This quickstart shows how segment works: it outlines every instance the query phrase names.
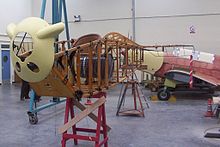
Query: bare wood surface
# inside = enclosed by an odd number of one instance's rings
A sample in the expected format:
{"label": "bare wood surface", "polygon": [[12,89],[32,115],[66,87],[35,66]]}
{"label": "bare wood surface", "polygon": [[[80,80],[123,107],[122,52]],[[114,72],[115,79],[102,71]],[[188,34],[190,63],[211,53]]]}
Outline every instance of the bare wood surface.
{"label": "bare wood surface", "polygon": [[[74,97],[74,93],[73,92],[75,91],[74,87],[72,87],[69,83],[65,84],[62,79],[63,79],[61,73],[60,74],[57,70],[53,69],[47,77],[42,81],[34,83],[30,83],[31,88],[38,94],[36,95],[43,96],[48,96],[65,97],[69,97],[73,98]],[[58,73],[59,75],[56,74]]]}
{"label": "bare wood surface", "polygon": [[[73,99],[74,101],[74,103],[77,107],[78,108],[82,111],[86,109],[86,107],[75,99]],[[88,116],[94,121],[97,122],[97,117],[94,113],[90,113]],[[110,131],[111,129],[107,124],[107,130]],[[95,93],[94,92],[94,94],[95,94]]]}
{"label": "bare wood surface", "polygon": [[117,77],[117,82],[119,82],[119,50],[118,41],[116,44],[116,72],[117,76],[116,79]]}
{"label": "bare wood surface", "polygon": [[[76,65],[77,73],[79,73],[75,76],[77,76],[77,85],[80,90],[81,86],[81,80],[80,76],[81,70],[81,66],[80,55],[80,51],[77,52],[77,56],[76,59],[77,57],[76,61]],[[74,66],[73,68],[75,68]]]}
{"label": "bare wood surface", "polygon": [[88,73],[89,71],[88,78],[89,88],[90,94],[92,92],[93,82],[92,84],[93,78],[93,58],[92,51],[93,47],[91,47],[88,52],[89,56],[89,69]]}
{"label": "bare wood surface", "polygon": [[98,44],[98,51],[97,51],[98,53],[97,57],[98,55],[97,60],[98,60],[97,63],[98,67],[97,68],[97,74],[98,84],[98,88],[100,88],[101,84],[101,46],[102,45]]}
{"label": "bare wood surface", "polygon": [[92,112],[100,106],[105,103],[106,99],[107,98],[103,97],[99,99],[96,102],[89,106],[79,114],[77,115],[71,120],[65,124],[61,127],[60,127],[58,131],[60,134],[63,133],[73,126],[78,122],[89,115]]}
{"label": "bare wood surface", "polygon": [[108,76],[108,66],[109,68],[108,59],[108,51],[107,40],[105,43],[105,55],[106,53],[105,58],[106,56],[105,61],[105,84],[107,88],[108,86],[109,79]]}
{"label": "bare wood surface", "polygon": [[67,50],[69,54],[74,51],[80,50],[83,49],[90,47],[91,44],[96,44],[101,40],[96,40],[94,41],[80,45],[77,46],[64,51],[60,51],[60,52],[55,54],[55,59],[56,59],[64,55],[65,55],[65,53]]}

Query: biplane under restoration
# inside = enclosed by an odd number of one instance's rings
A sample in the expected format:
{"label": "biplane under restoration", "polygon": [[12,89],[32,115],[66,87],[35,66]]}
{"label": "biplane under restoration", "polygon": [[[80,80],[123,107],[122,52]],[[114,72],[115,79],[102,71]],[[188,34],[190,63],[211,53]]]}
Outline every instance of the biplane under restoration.
{"label": "biplane under restoration", "polygon": [[[185,45],[163,46],[141,46],[118,33],[113,32],[108,34],[103,37],[97,34],[91,34],[80,37],[76,40],[62,41],[55,43],[58,49],[57,53],[54,53],[54,37],[58,35],[64,29],[64,25],[61,23],[50,25],[42,19],[30,17],[24,20],[17,25],[11,23],[6,30],[11,40],[11,48],[12,63],[15,69],[15,72],[24,80],[30,82],[31,87],[35,90],[38,95],[45,96],[70,97],[88,97],[97,92],[121,82],[127,78],[131,73],[131,66],[133,70],[143,70],[160,77],[166,77],[165,88],[159,90],[158,95],[161,100],[167,100],[170,95],[170,90],[174,89],[180,85],[188,86],[190,78],[189,74],[190,64],[189,56],[193,54],[192,50],[179,49]],[[193,87],[201,89],[212,89],[220,84],[220,80],[219,74],[220,70],[219,63],[220,58],[219,56],[207,53],[197,52],[197,58],[194,57],[192,66],[193,72]],[[29,50],[22,49],[22,42],[26,36],[31,36],[33,43],[33,49]],[[149,51],[151,48],[156,49],[160,47],[175,47],[173,54],[164,52],[153,51]],[[23,38],[18,45],[15,42],[16,35],[23,32]],[[72,48],[66,48],[68,42],[71,44]]]}
{"label": "biplane under restoration", "polygon": [[[164,100],[169,98],[169,89],[174,88],[180,83],[188,84],[190,79],[189,72],[189,59],[182,58],[178,56],[161,52],[149,51],[146,46],[142,46],[130,40],[126,37],[116,32],[109,33],[102,37],[97,34],[84,35],[76,40],[71,40],[55,42],[56,36],[64,30],[64,24],[61,22],[56,24],[50,25],[45,21],[39,18],[31,17],[25,19],[18,24],[10,24],[6,29],[11,41],[11,50],[10,50],[13,66],[18,76],[24,80],[30,83],[31,88],[40,96],[66,97],[65,122],[64,126],[60,128],[59,132],[63,134],[62,146],[65,146],[66,141],[71,138],[74,138],[75,144],[79,138],[91,141],[95,141],[98,147],[98,137],[84,137],[76,135],[76,123],[87,115],[97,123],[97,130],[85,129],[82,130],[97,132],[96,136],[100,136],[100,127],[103,126],[104,142],[100,143],[107,145],[108,138],[106,131],[108,127],[106,124],[104,107],[105,97],[102,91],[126,80],[133,75],[135,70],[145,70],[157,76],[166,77],[165,88],[159,91],[160,98]],[[220,74],[219,65],[220,57],[215,55],[205,54],[201,53],[198,61],[193,61],[193,86],[201,88],[218,86],[220,82]],[[98,96],[97,92],[103,94],[94,104],[87,108],[79,101],[80,98]],[[32,40],[33,45],[31,49],[27,49],[23,48],[23,43],[26,37]],[[81,114],[74,117],[73,110],[73,104],[81,110]],[[73,128],[73,134],[67,134],[68,128]],[[23,37],[20,41],[16,40],[17,36],[22,34]],[[98,116],[92,113],[98,107]],[[65,48],[69,42],[72,48]],[[71,120],[68,121],[70,112]],[[154,46],[155,50],[158,46]],[[54,53],[54,48],[57,49]]]}
{"label": "biplane under restoration", "polygon": [[[69,97],[73,97],[81,95],[88,96],[95,92],[109,87],[126,79],[130,72],[126,68],[127,66],[131,66],[135,69],[141,68],[143,51],[141,46],[118,33],[110,33],[102,37],[97,34],[91,34],[83,36],[74,41],[75,40],[65,41],[60,41],[55,43],[58,47],[58,52],[54,53],[54,37],[60,33],[64,29],[64,25],[61,22],[53,25],[49,25],[42,19],[30,17],[24,20],[17,25],[11,23],[8,27],[7,32],[11,39],[11,48],[12,63],[17,74],[24,80],[30,83],[31,87],[35,90],[38,95],[47,96]],[[32,38],[33,44],[33,49],[25,51],[21,49],[22,45],[22,40],[19,45],[14,42],[15,36],[22,31],[25,39],[27,34]],[[129,50],[133,53],[130,60],[121,54],[122,49],[127,55]],[[68,49],[64,46],[70,41],[72,48]],[[33,23],[37,25],[37,27],[33,27]]]}
{"label": "biplane under restoration", "polygon": [[[75,40],[71,40],[55,42],[55,39],[58,34],[64,30],[64,24],[61,22],[56,24],[50,25],[45,21],[39,18],[31,17],[25,19],[16,25],[12,23],[7,28],[7,33],[11,40],[11,50],[10,50],[13,66],[18,76],[25,81],[29,82],[31,88],[35,91],[38,96],[64,97],[73,99],[74,103],[79,109],[84,110],[85,106],[79,102],[79,99],[83,97],[92,97],[98,93],[102,92],[118,83],[125,81],[136,70],[142,68],[143,56],[143,47],[132,41],[120,34],[115,32],[109,33],[102,37],[97,34],[93,34],[85,35]],[[23,43],[26,38],[33,42],[32,49],[27,49],[23,48]],[[97,117],[91,113],[90,117],[97,122]],[[71,44],[71,48],[65,48],[69,42]],[[19,40],[18,35],[23,37]],[[54,53],[54,48],[58,50]],[[130,55],[130,59],[128,59],[128,54]]]}
{"label": "biplane under restoration", "polygon": [[[64,120],[65,124],[58,131],[63,134],[62,146],[65,146],[67,140],[73,137],[76,145],[77,143],[77,139],[81,138],[82,139],[96,142],[96,146],[99,146],[104,143],[106,147],[108,138],[106,131],[110,129],[106,124],[104,106],[106,94],[104,90],[128,79],[133,74],[135,70],[143,68],[142,66],[143,58],[143,47],[132,41],[120,34],[115,32],[109,33],[102,37],[97,34],[84,35],[76,40],[71,40],[55,42],[57,35],[64,30],[64,24],[61,22],[56,24],[50,25],[45,21],[39,18],[31,17],[25,19],[16,25],[12,23],[7,28],[7,34],[9,35],[11,42],[11,48],[10,52],[13,66],[15,71],[20,78],[28,82],[37,95],[41,96],[66,97],[65,118]],[[87,116],[88,116],[97,123],[97,129],[80,128],[76,128],[76,123]],[[91,97],[98,98],[98,100],[86,108],[79,100],[83,97]],[[96,137],[76,135],[76,131],[83,131],[96,133]],[[26,38],[32,41],[33,44],[31,49],[25,49],[23,45],[24,41]],[[73,106],[78,107],[82,112],[76,116],[74,116]],[[99,133],[103,133],[104,140],[99,144]],[[67,131],[69,128],[73,128],[73,134],[68,134]],[[94,109],[98,109],[98,116],[93,113]],[[69,42],[71,44],[71,48],[65,48]],[[17,36],[22,36],[23,37],[19,40]],[[100,132],[100,129],[101,125],[103,130]],[[130,59],[127,58],[129,53]],[[69,113],[71,117],[69,121]],[[56,52],[53,51],[55,47]]]}

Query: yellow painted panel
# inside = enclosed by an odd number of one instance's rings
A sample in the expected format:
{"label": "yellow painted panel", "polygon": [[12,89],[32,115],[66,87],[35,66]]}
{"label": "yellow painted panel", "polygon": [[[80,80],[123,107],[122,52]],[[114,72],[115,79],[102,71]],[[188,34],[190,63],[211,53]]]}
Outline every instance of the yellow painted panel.
{"label": "yellow painted panel", "polygon": [[176,84],[174,80],[165,79],[164,85],[168,87],[170,87],[175,88],[176,86]]}
{"label": "yellow painted panel", "polygon": [[147,65],[147,69],[145,71],[151,74],[153,74],[160,69],[163,63],[164,57],[163,55],[165,54],[163,52],[149,51],[145,51],[144,54],[144,61],[143,65]]}
{"label": "yellow painted panel", "polygon": [[[149,98],[151,98],[151,101],[157,102],[155,101],[160,101],[157,96],[158,95],[153,95]],[[168,101],[169,102],[176,102],[176,97],[173,95],[172,94]]]}
{"label": "yellow painted panel", "polygon": [[[15,68],[15,71],[19,77],[26,81],[31,82],[38,82],[42,80],[47,77],[51,70],[54,62],[54,44],[55,40],[54,39],[58,34],[64,30],[64,25],[63,23],[53,24],[55,25],[50,25],[45,21],[39,18],[34,17],[30,17],[25,19],[19,23],[17,25],[13,24],[8,25],[7,30],[8,35],[10,36],[11,42],[11,49],[10,53],[12,60],[13,67]],[[14,50],[13,46],[13,42],[19,33],[27,33],[32,37],[33,45],[33,50],[32,50],[30,55],[25,58],[26,59],[22,61],[18,55],[12,50]],[[39,70],[38,72],[34,72],[26,65],[30,64],[30,63],[34,63],[38,68]]]}

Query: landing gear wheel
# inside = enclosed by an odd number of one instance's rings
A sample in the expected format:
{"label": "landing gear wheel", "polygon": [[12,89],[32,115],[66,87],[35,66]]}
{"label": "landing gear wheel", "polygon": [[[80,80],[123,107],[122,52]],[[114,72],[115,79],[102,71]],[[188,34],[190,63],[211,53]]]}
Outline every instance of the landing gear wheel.
{"label": "landing gear wheel", "polygon": [[157,94],[158,98],[158,99],[162,101],[166,101],[169,100],[169,99],[171,95],[169,90],[167,89],[162,88],[160,89],[159,90]]}
{"label": "landing gear wheel", "polygon": [[34,113],[28,112],[29,120],[30,124],[34,125],[38,123],[38,120],[37,113]]}

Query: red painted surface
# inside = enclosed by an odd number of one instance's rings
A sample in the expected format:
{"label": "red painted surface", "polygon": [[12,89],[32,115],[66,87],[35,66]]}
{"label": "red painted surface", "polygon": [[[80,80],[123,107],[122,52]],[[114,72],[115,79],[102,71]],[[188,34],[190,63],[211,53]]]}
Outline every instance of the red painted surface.
{"label": "red painted surface", "polygon": [[[106,118],[105,107],[105,103],[98,107],[98,112],[96,129],[84,128],[80,128],[75,125],[72,127],[72,131],[73,132],[69,133],[67,131],[62,134],[62,142],[61,140],[62,147],[66,147],[66,141],[70,139],[74,139],[74,144],[76,145],[78,144],[78,140],[82,140],[91,141],[95,142],[95,147],[100,147],[103,145],[105,146],[103,147],[108,147],[108,142],[107,144],[108,139],[107,134],[107,129]],[[67,98],[66,103],[64,120],[64,124],[68,122],[69,118],[69,113],[70,115],[72,120],[74,117],[74,103],[72,98]],[[101,92],[97,94],[92,97],[99,98],[103,96],[107,96],[105,92]],[[78,132],[82,132],[95,133],[95,136],[87,135],[81,135],[76,133]],[[102,133],[103,135],[103,139],[101,142],[100,139]]]}
{"label": "red painted surface", "polygon": [[212,108],[212,99],[208,99],[207,111],[204,116],[207,117],[213,117],[214,115]]}
{"label": "red painted surface", "polygon": [[[193,75],[196,75],[202,78],[202,79],[206,79],[206,80],[216,84],[216,85],[220,85],[220,56],[218,55],[214,55],[215,59],[214,59],[213,63],[208,63],[194,60],[193,63],[192,67],[193,69]],[[154,74],[157,76],[164,77],[164,74],[168,71],[173,69],[177,69],[187,71],[189,72],[190,70],[190,60],[185,58],[178,57],[173,55],[166,55],[165,57],[164,55],[164,60],[163,64],[159,70]]]}
{"label": "red painted surface", "polygon": [[189,77],[190,75],[189,86],[191,88],[193,88],[193,57],[194,56],[190,55],[190,70]]}

